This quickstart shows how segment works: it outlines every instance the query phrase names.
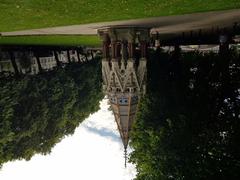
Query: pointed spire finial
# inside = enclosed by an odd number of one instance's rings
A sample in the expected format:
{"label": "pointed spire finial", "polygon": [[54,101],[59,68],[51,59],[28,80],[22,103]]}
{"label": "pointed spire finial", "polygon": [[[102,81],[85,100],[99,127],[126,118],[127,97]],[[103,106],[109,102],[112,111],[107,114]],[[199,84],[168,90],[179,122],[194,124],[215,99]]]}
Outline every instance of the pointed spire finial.
{"label": "pointed spire finial", "polygon": [[125,163],[125,169],[127,166],[127,148],[125,148],[124,151]]}

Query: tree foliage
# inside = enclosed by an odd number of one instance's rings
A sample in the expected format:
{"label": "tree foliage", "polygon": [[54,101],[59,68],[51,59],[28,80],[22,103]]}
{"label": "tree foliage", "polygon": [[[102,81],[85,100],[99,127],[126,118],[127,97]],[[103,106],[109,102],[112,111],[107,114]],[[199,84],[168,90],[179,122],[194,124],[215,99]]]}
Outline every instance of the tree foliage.
{"label": "tree foliage", "polygon": [[24,69],[30,68],[31,64],[31,57],[29,56],[29,52],[23,52],[20,57],[19,60],[19,62],[22,68],[26,68]]}
{"label": "tree foliage", "polygon": [[150,59],[148,63],[148,92],[145,97],[141,100],[136,119],[131,136],[131,145],[134,149],[130,156],[130,161],[136,164],[138,173],[136,179],[141,180],[158,180],[173,179],[177,180],[228,179],[237,179],[240,175],[240,78],[240,57],[236,52],[232,52],[224,57],[217,54],[210,53],[204,55],[198,52],[190,53],[182,53],[180,58],[173,54],[164,53],[157,51]]}
{"label": "tree foliage", "polygon": [[99,60],[94,60],[84,64],[72,64],[65,67],[64,69],[60,68],[34,76],[23,76],[19,78],[13,77],[1,77],[0,82],[0,166],[5,162],[17,159],[25,159],[29,160],[34,154],[38,153],[45,154],[49,153],[54,145],[59,142],[67,135],[73,134],[76,127],[86,118],[92,113],[99,109],[99,102],[103,96],[101,89],[101,74]]}

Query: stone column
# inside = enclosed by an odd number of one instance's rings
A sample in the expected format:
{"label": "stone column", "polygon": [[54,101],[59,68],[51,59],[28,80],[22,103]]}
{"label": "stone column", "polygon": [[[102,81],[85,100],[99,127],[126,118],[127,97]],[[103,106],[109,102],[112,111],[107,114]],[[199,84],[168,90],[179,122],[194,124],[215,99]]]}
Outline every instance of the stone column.
{"label": "stone column", "polygon": [[103,58],[109,58],[109,43],[105,41],[104,43],[103,41]]}
{"label": "stone column", "polygon": [[117,43],[116,46],[116,56],[119,60],[121,57],[121,43]]}
{"label": "stone column", "polygon": [[127,48],[127,43],[123,41],[121,44],[122,48],[121,46],[122,52],[122,59],[126,60],[128,57],[128,48],[127,50],[128,46]]}
{"label": "stone column", "polygon": [[130,60],[132,58],[134,58],[135,48],[134,42],[133,41],[129,41],[131,42],[128,42],[128,51],[129,53],[128,52],[129,55]]}
{"label": "stone column", "polygon": [[108,59],[109,57],[109,38],[107,34],[103,34],[102,36],[103,42],[103,58],[104,58]]}
{"label": "stone column", "polygon": [[111,47],[112,57],[114,60],[117,56],[117,49],[116,51],[117,47],[117,42],[116,41],[112,41],[111,43]]}
{"label": "stone column", "polygon": [[141,57],[144,58],[146,57],[147,51],[147,42],[145,41],[141,41],[140,43]]}

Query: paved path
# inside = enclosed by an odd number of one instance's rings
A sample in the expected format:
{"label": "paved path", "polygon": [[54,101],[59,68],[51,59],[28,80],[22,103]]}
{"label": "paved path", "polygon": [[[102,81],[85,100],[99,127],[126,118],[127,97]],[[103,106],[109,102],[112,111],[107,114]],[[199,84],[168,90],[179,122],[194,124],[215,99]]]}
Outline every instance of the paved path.
{"label": "paved path", "polygon": [[93,35],[97,34],[97,29],[105,27],[124,26],[134,26],[149,27],[153,33],[157,31],[162,35],[167,34],[174,34],[180,32],[201,29],[209,29],[213,27],[228,27],[232,26],[234,22],[240,22],[240,9],[234,9],[236,10],[219,11],[200,13],[181,15],[149,18],[130,20],[118,21],[108,22],[104,22],[88,24],[67,26],[56,27],[50,28],[36,29],[20,31],[10,32],[1,32],[2,36],[11,36],[34,35]]}

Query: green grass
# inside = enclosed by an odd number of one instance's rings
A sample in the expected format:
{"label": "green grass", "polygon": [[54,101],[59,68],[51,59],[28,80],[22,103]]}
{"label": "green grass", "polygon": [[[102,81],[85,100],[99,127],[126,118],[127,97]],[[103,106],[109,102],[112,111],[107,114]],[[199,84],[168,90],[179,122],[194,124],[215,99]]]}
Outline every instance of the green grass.
{"label": "green grass", "polygon": [[10,31],[27,29],[48,27],[57,26],[78,24],[95,22],[119,20],[137,18],[173,15],[206,11],[217,10],[240,8],[240,0],[0,0],[0,31]]}
{"label": "green grass", "polygon": [[8,45],[12,44],[17,45],[77,45],[83,45],[96,47],[94,46],[100,46],[101,42],[98,36],[26,36],[6,37],[1,37],[0,35],[0,45]]}
{"label": "green grass", "polygon": [[[78,24],[97,22],[129,19],[149,17],[173,15],[207,11],[240,8],[240,0],[0,0],[0,32],[49,27],[58,26]],[[100,40],[95,36],[25,36],[23,37],[0,37],[0,44],[28,44],[51,45],[80,45],[78,44],[95,46],[100,44]]]}

